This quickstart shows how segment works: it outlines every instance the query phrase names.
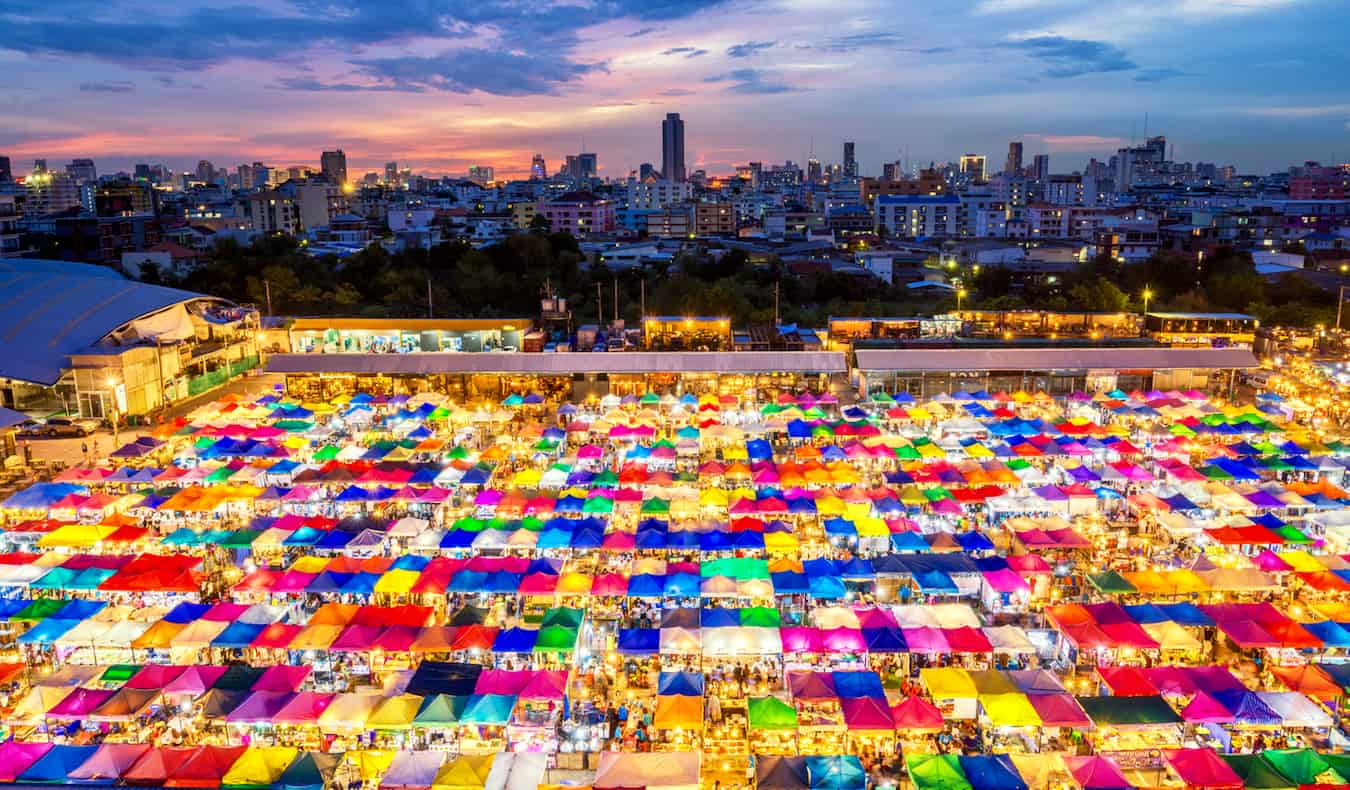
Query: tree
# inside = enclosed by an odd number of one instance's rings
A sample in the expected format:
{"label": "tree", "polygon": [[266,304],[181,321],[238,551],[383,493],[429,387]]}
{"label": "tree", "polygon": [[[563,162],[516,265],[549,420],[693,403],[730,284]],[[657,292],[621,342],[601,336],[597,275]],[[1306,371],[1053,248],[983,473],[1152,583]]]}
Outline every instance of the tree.
{"label": "tree", "polygon": [[536,213],[531,219],[528,228],[530,232],[544,234],[548,233],[551,227],[550,221],[544,214]]}
{"label": "tree", "polygon": [[1128,303],[1128,296],[1113,283],[1105,279],[1098,279],[1091,282],[1080,283],[1072,287],[1069,292],[1070,299],[1080,309],[1093,312],[1122,312]]}

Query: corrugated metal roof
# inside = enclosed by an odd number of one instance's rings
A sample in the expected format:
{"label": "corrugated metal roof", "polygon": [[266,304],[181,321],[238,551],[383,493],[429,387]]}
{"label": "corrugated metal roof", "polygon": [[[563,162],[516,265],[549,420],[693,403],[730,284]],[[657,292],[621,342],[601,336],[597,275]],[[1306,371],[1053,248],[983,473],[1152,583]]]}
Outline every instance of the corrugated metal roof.
{"label": "corrugated metal roof", "polygon": [[462,318],[432,319],[398,318],[328,317],[296,318],[289,327],[295,331],[325,331],[329,329],[348,330],[391,331],[395,330],[412,331],[464,331],[512,329],[523,330],[532,326],[533,320],[529,318]]}
{"label": "corrugated metal roof", "polygon": [[870,371],[1029,370],[1240,369],[1257,367],[1258,363],[1251,350],[1232,348],[1053,348],[1031,349],[1008,348],[952,349],[914,349],[856,350],[857,368]]}
{"label": "corrugated metal roof", "polygon": [[416,375],[458,373],[569,375],[575,373],[740,373],[777,372],[836,373],[847,371],[844,354],[840,352],[656,352],[558,353],[467,352],[461,353],[362,354],[358,353],[318,354],[284,354],[271,356],[266,367],[270,373],[330,373]]}
{"label": "corrugated metal roof", "polygon": [[127,322],[181,302],[201,298],[200,294],[127,280],[116,271],[104,267],[58,261],[13,259],[0,261],[0,376],[46,385],[55,385],[67,363],[67,356],[93,344]]}

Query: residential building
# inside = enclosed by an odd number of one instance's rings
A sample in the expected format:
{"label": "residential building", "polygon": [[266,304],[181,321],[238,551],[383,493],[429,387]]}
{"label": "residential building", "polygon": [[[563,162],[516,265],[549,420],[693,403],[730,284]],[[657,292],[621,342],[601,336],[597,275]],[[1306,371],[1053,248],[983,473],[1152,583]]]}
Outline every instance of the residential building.
{"label": "residential building", "polygon": [[249,219],[253,229],[265,234],[297,235],[301,228],[300,213],[295,199],[279,192],[269,190],[243,196],[240,201],[241,214]]}
{"label": "residential building", "polygon": [[678,113],[668,113],[662,124],[662,173],[665,179],[675,182],[682,182],[686,180],[685,137],[684,123]]}
{"label": "residential building", "polygon": [[329,226],[332,218],[348,211],[348,203],[341,182],[315,179],[301,182],[292,182],[279,188],[278,192],[293,198],[298,212],[301,230],[308,231]]}
{"label": "residential building", "polygon": [[548,173],[545,159],[542,153],[535,153],[532,158],[530,170],[530,180],[544,180],[548,178]]}
{"label": "residential building", "polygon": [[27,190],[27,196],[23,206],[24,217],[39,217],[63,213],[81,207],[80,185],[66,173],[44,172],[35,172],[25,179],[24,184]]}
{"label": "residential building", "polygon": [[18,213],[16,196],[12,194],[0,193],[0,258],[16,257],[21,252],[21,238],[18,228]]}
{"label": "residential building", "polygon": [[1080,174],[1070,175],[1052,175],[1045,181],[1043,190],[1044,202],[1054,205],[1065,206],[1077,206],[1086,205],[1083,178]]}
{"label": "residential building", "polygon": [[686,181],[676,181],[668,179],[651,177],[642,181],[630,180],[628,186],[628,204],[630,208],[664,208],[684,203],[692,198],[693,185]]}
{"label": "residential building", "polygon": [[885,230],[892,237],[914,238],[938,236],[955,237],[958,233],[958,220],[961,204],[960,198],[953,195],[882,195],[875,198],[873,215],[874,227]]}
{"label": "residential building", "polygon": [[94,203],[95,213],[101,216],[157,215],[159,210],[159,194],[150,183],[121,179],[116,181],[100,184],[95,192]]}
{"label": "residential building", "polygon": [[859,188],[860,202],[866,206],[871,206],[876,197],[882,195],[938,195],[946,192],[946,184],[939,172],[932,169],[921,170],[917,178],[892,180],[868,178],[866,177],[859,179]]}
{"label": "residential building", "polygon": [[203,159],[197,163],[196,172],[196,180],[203,184],[212,184],[215,180],[215,169],[211,162]]}
{"label": "residential building", "polygon": [[530,201],[518,201],[510,205],[510,209],[512,218],[512,224],[518,229],[528,229],[537,213],[538,207],[537,203]]}
{"label": "residential building", "polygon": [[1101,225],[1093,232],[1091,254],[1095,256],[1104,256],[1122,262],[1137,262],[1149,259],[1160,247],[1160,234],[1157,219],[1152,217],[1112,216],[1104,218]]}
{"label": "residential building", "polygon": [[467,174],[469,179],[477,183],[486,185],[491,184],[495,181],[495,170],[492,166],[476,165],[470,167]]}
{"label": "residential building", "polygon": [[341,148],[334,150],[321,152],[321,173],[328,182],[343,187],[348,183],[348,173],[345,152]]}
{"label": "residential building", "polygon": [[1315,165],[1303,168],[1303,172],[1289,178],[1289,196],[1291,200],[1350,200],[1350,165],[1343,165],[1339,167],[1323,167]]}
{"label": "residential building", "polygon": [[551,232],[561,232],[580,237],[593,233],[608,233],[615,229],[615,209],[611,202],[588,191],[572,191],[564,194],[555,199],[546,201],[539,208],[549,222]]}
{"label": "residential building", "polygon": [[10,183],[13,179],[11,161],[8,156],[0,156],[0,183]]}
{"label": "residential building", "polygon": [[702,236],[735,235],[737,228],[736,216],[734,205],[729,201],[718,201],[716,202],[701,202],[694,204],[694,218],[695,226],[694,231],[697,235]]}
{"label": "residential building", "polygon": [[645,229],[649,237],[656,238],[681,238],[691,235],[690,218],[690,213],[687,207],[681,206],[654,210],[646,214],[646,224]]}

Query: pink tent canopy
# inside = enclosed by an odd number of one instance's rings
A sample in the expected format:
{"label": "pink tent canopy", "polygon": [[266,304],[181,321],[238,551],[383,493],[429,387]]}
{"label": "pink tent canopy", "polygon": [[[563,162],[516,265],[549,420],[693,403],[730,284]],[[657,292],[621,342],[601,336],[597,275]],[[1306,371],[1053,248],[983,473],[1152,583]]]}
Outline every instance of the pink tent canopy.
{"label": "pink tent canopy", "polygon": [[844,627],[829,629],[821,629],[821,645],[824,651],[832,653],[862,653],[867,651],[866,641],[860,630]]}
{"label": "pink tent canopy", "polygon": [[1126,790],[1132,787],[1123,775],[1114,761],[1102,756],[1065,756],[1064,760],[1075,780],[1086,790]]}
{"label": "pink tent canopy", "polygon": [[164,686],[164,693],[172,695],[187,695],[198,696],[205,693],[226,672],[227,668],[223,666],[214,666],[201,665],[188,667],[184,672]]}
{"label": "pink tent canopy", "polygon": [[950,647],[945,637],[942,629],[926,626],[914,628],[901,628],[910,652],[919,653],[943,653],[950,652]]}
{"label": "pink tent canopy", "polygon": [[780,631],[780,636],[783,647],[784,653],[817,653],[822,652],[821,636],[818,629],[810,627],[782,627]]}
{"label": "pink tent canopy", "polygon": [[944,728],[944,721],[940,710],[933,704],[917,696],[910,696],[893,706],[891,710],[896,729],[939,731]]}
{"label": "pink tent canopy", "polygon": [[1180,749],[1165,753],[1164,758],[1168,764],[1189,787],[1213,790],[1241,790],[1244,786],[1244,782],[1225,761],[1220,758],[1212,749]]}
{"label": "pink tent canopy", "polygon": [[860,730],[895,730],[895,725],[892,712],[887,706],[884,699],[867,697],[845,699],[840,702],[846,724],[849,729]]}
{"label": "pink tent canopy", "polygon": [[1053,693],[1051,694],[1030,694],[1027,698],[1045,727],[1090,728],[1094,725],[1072,695]]}
{"label": "pink tent canopy", "polygon": [[83,718],[104,703],[115,692],[108,690],[104,690],[81,688],[77,688],[48,711],[46,715],[51,718]]}
{"label": "pink tent canopy", "polygon": [[22,743],[11,741],[7,741],[0,745],[0,782],[13,783],[18,776],[49,751],[52,747],[52,743]]}
{"label": "pink tent canopy", "polygon": [[254,684],[252,689],[256,691],[295,692],[304,682],[312,671],[312,667],[305,665],[276,665],[268,667]]}
{"label": "pink tent canopy", "polygon": [[1181,716],[1187,723],[1228,723],[1234,721],[1234,715],[1211,696],[1201,690],[1181,711]]}

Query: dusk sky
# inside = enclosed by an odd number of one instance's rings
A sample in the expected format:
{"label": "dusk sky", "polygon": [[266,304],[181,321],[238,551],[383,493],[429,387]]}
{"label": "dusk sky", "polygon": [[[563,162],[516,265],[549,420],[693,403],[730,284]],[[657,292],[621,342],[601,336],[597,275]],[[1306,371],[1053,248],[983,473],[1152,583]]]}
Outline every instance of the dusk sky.
{"label": "dusk sky", "polygon": [[354,177],[393,158],[419,172],[460,174],[471,164],[495,165],[499,174],[522,175],[538,150],[555,170],[566,153],[598,151],[601,176],[622,176],[642,162],[660,162],[660,120],[669,111],[685,118],[689,166],[719,174],[749,160],[805,162],[811,147],[823,162],[839,161],[842,140],[854,139],[864,173],[907,152],[912,162],[954,159],[964,152],[985,153],[1000,167],[1009,139],[1024,140],[1027,158],[1049,152],[1054,171],[1079,169],[1089,156],[1104,157],[1145,132],[1167,134],[1177,159],[1236,164],[1241,172],[1267,172],[1306,159],[1350,159],[1350,39],[1346,0],[1140,0],[1110,4],[1080,0],[567,0],[411,0],[175,3],[167,0],[3,0],[0,13],[0,148],[23,174],[39,156],[59,167],[76,155],[95,157],[102,173],[154,161],[182,169],[205,157],[220,167],[258,159],[272,165],[318,164],[320,149],[343,147]]}

